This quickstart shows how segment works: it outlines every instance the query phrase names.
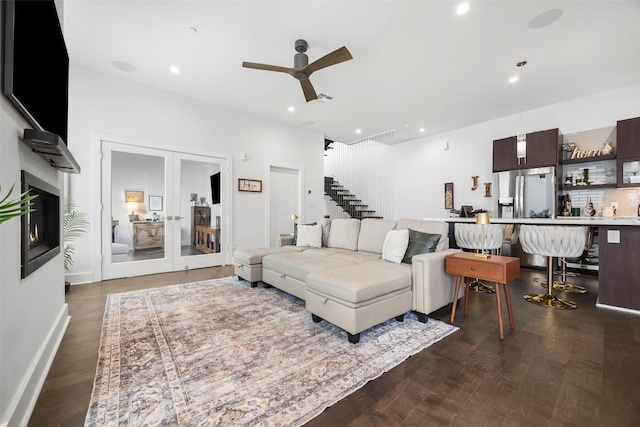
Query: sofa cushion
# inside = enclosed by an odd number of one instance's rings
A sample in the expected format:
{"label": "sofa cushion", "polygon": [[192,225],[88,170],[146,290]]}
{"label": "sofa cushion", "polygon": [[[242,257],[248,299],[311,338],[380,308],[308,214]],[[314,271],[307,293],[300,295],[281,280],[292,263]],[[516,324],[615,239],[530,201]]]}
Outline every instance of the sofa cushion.
{"label": "sofa cushion", "polygon": [[320,225],[299,225],[298,228],[298,233],[296,245],[298,247],[310,247],[321,248],[322,244],[322,229]]}
{"label": "sofa cushion", "polygon": [[401,263],[408,247],[409,239],[409,230],[391,230],[388,231],[384,241],[382,253],[382,259],[398,264]]}
{"label": "sofa cushion", "polygon": [[414,255],[426,253],[435,252],[441,236],[440,234],[422,233],[421,232],[409,229],[409,241],[407,249],[402,262],[410,264],[412,263],[412,258]]}
{"label": "sofa cushion", "polygon": [[328,242],[328,247],[333,248],[347,249],[355,252],[358,248],[358,238],[360,230],[361,220],[351,218],[349,219],[336,219],[332,221]]}
{"label": "sofa cushion", "polygon": [[381,254],[387,232],[393,229],[396,225],[396,221],[367,218],[361,221],[360,230],[357,247],[357,251],[371,252]]}
{"label": "sofa cushion", "polygon": [[249,265],[261,264],[264,256],[272,253],[293,252],[304,250],[304,248],[297,248],[294,246],[285,246],[281,247],[275,247],[252,249],[242,249],[234,251],[233,258],[234,262]]}
{"label": "sofa cushion", "polygon": [[441,221],[418,220],[410,219],[399,219],[397,224],[396,229],[410,229],[424,233],[439,234],[442,236],[436,248],[437,251],[448,249],[449,245],[448,232],[449,234],[449,227],[448,223]]}
{"label": "sofa cushion", "polygon": [[307,288],[319,293],[352,303],[356,303],[371,300],[378,297],[411,287],[411,271],[404,272],[396,269],[389,269],[379,266],[366,264],[362,265],[356,265],[333,269],[318,270],[308,275],[306,279]]}
{"label": "sofa cushion", "polygon": [[263,258],[262,263],[263,269],[267,269],[283,275],[292,277],[301,281],[304,281],[309,273],[318,270],[325,270],[338,269],[345,266],[354,265],[353,263],[344,260],[334,259],[331,257],[309,256],[304,255],[304,252],[299,252],[295,253],[280,253],[268,255]]}

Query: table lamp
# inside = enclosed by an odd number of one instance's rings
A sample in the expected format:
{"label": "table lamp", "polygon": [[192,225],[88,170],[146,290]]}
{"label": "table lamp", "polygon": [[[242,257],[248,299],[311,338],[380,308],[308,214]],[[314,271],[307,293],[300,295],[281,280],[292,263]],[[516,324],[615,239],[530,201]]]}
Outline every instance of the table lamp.
{"label": "table lamp", "polygon": [[294,224],[294,233],[295,235],[296,224],[296,220],[297,222],[298,216],[296,214],[292,214],[291,218]]}
{"label": "table lamp", "polygon": [[476,224],[482,225],[482,239],[481,252],[475,254],[476,257],[483,258],[489,258],[491,254],[484,254],[484,245],[485,233],[484,226],[490,224],[489,214],[486,212],[481,212],[476,215]]}

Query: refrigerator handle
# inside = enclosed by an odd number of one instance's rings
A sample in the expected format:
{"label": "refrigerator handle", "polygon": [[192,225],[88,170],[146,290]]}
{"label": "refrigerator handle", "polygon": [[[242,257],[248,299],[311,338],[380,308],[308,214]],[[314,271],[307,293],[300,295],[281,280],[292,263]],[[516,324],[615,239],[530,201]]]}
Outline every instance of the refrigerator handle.
{"label": "refrigerator handle", "polygon": [[521,178],[517,175],[515,176],[514,203],[514,218],[519,218],[520,203],[519,202],[519,178]]}
{"label": "refrigerator handle", "polygon": [[518,186],[517,195],[519,202],[519,209],[518,216],[519,218],[523,218],[525,217],[524,212],[524,177],[522,176],[518,176]]}

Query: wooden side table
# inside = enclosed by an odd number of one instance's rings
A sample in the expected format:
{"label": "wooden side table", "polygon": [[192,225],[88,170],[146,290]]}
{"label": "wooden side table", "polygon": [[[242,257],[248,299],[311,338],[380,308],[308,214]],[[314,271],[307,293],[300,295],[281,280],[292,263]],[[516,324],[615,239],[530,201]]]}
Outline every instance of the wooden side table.
{"label": "wooden side table", "polygon": [[[520,265],[519,258],[502,256],[492,256],[488,258],[477,257],[472,253],[462,252],[447,256],[445,260],[446,268],[446,272],[457,276],[455,286],[453,303],[451,317],[451,322],[454,322],[458,296],[461,282],[466,277],[490,281],[495,283],[495,293],[499,327],[499,333],[500,339],[504,339],[502,316],[502,311],[499,284],[502,284],[505,295],[511,328],[515,329],[508,283],[519,276],[520,270]],[[465,281],[464,314],[468,314],[468,298],[470,287],[469,281]]]}

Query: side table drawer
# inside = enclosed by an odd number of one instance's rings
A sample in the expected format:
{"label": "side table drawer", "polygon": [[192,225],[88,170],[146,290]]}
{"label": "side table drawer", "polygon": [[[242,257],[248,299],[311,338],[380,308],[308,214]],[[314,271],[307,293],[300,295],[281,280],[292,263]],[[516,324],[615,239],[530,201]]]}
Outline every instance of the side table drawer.
{"label": "side table drawer", "polygon": [[463,276],[465,277],[478,278],[490,281],[498,282],[502,282],[504,277],[504,270],[502,265],[489,263],[482,259],[478,259],[477,261],[466,259],[446,258],[446,272],[452,274]]}

